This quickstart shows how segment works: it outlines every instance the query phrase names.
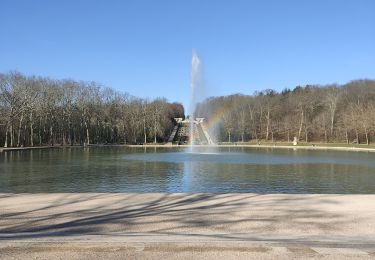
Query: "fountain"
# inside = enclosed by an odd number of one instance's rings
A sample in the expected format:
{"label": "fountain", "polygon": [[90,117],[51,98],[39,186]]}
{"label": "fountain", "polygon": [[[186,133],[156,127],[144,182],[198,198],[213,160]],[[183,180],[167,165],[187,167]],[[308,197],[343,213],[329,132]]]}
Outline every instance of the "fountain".
{"label": "fountain", "polygon": [[191,90],[190,98],[189,117],[189,121],[190,127],[189,125],[190,134],[189,139],[190,147],[190,151],[192,151],[193,150],[193,146],[195,142],[194,133],[196,129],[195,128],[195,121],[194,123],[196,105],[202,97],[203,84],[202,83],[202,67],[201,62],[195,50],[194,49],[192,53],[191,70],[191,79],[190,92]]}
{"label": "fountain", "polygon": [[189,144],[189,152],[192,152],[194,145],[198,144],[201,145],[210,145],[215,144],[211,138],[209,133],[204,124],[205,118],[199,117],[197,118],[198,113],[197,108],[198,103],[204,100],[205,96],[205,91],[203,82],[202,77],[202,67],[201,60],[194,49],[192,53],[191,70],[191,75],[190,92],[189,117],[185,119],[181,118],[175,118],[176,124],[168,140],[168,145],[172,145],[175,141],[178,145],[182,145]]}

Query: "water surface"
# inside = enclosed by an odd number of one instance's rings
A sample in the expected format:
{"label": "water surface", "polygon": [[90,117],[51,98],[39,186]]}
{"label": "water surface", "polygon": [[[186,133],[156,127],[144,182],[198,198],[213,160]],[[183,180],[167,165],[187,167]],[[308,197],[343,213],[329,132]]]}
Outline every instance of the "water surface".
{"label": "water surface", "polygon": [[375,193],[375,154],[363,152],[298,150],[289,149],[239,148],[197,149],[193,154],[182,148],[137,148],[115,147],[91,147],[89,148],[72,148],[16,151],[0,153],[0,192],[29,192],[33,193],[42,192],[211,192],[215,193],[232,192],[287,193],[331,193],[346,194]]}

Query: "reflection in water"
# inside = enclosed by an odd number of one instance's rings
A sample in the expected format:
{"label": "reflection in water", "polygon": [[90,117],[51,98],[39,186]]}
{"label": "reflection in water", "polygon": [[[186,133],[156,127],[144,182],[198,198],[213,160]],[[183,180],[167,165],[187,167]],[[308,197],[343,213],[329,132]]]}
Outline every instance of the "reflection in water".
{"label": "reflection in water", "polygon": [[189,185],[191,174],[191,161],[185,161],[183,164],[183,177],[182,192],[187,192],[191,189],[189,189],[190,185]]}
{"label": "reflection in water", "polygon": [[0,192],[214,192],[306,193],[375,193],[375,154],[369,153],[321,151],[312,151],[277,149],[234,148],[217,148],[213,150],[197,149],[196,153],[189,153],[177,148],[139,148],[109,147],[91,148],[76,148],[7,152],[0,154]]}

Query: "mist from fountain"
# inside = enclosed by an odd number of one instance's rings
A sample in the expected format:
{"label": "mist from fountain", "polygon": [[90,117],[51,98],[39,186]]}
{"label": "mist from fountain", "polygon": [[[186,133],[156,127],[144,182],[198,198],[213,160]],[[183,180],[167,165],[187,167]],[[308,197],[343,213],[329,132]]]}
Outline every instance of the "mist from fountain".
{"label": "mist from fountain", "polygon": [[194,131],[195,127],[194,123],[196,115],[196,107],[198,103],[203,97],[204,88],[202,80],[202,66],[201,61],[196,51],[194,49],[192,53],[191,70],[190,96],[189,119],[190,124],[188,129],[190,130],[189,135],[190,150],[192,153],[195,142],[194,137]]}

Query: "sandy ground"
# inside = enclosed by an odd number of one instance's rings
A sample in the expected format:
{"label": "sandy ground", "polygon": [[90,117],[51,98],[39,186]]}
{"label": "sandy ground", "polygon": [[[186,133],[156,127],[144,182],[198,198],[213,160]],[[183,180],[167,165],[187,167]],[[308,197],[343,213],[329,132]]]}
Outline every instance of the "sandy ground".
{"label": "sandy ground", "polygon": [[284,258],[295,259],[317,258],[324,259],[375,259],[375,195],[347,195],[221,194],[194,194],[140,193],[116,194],[76,193],[60,194],[0,194],[0,259],[52,259],[101,259],[105,258],[118,259],[126,258],[131,259],[211,259],[215,258],[236,259],[280,259]]}

